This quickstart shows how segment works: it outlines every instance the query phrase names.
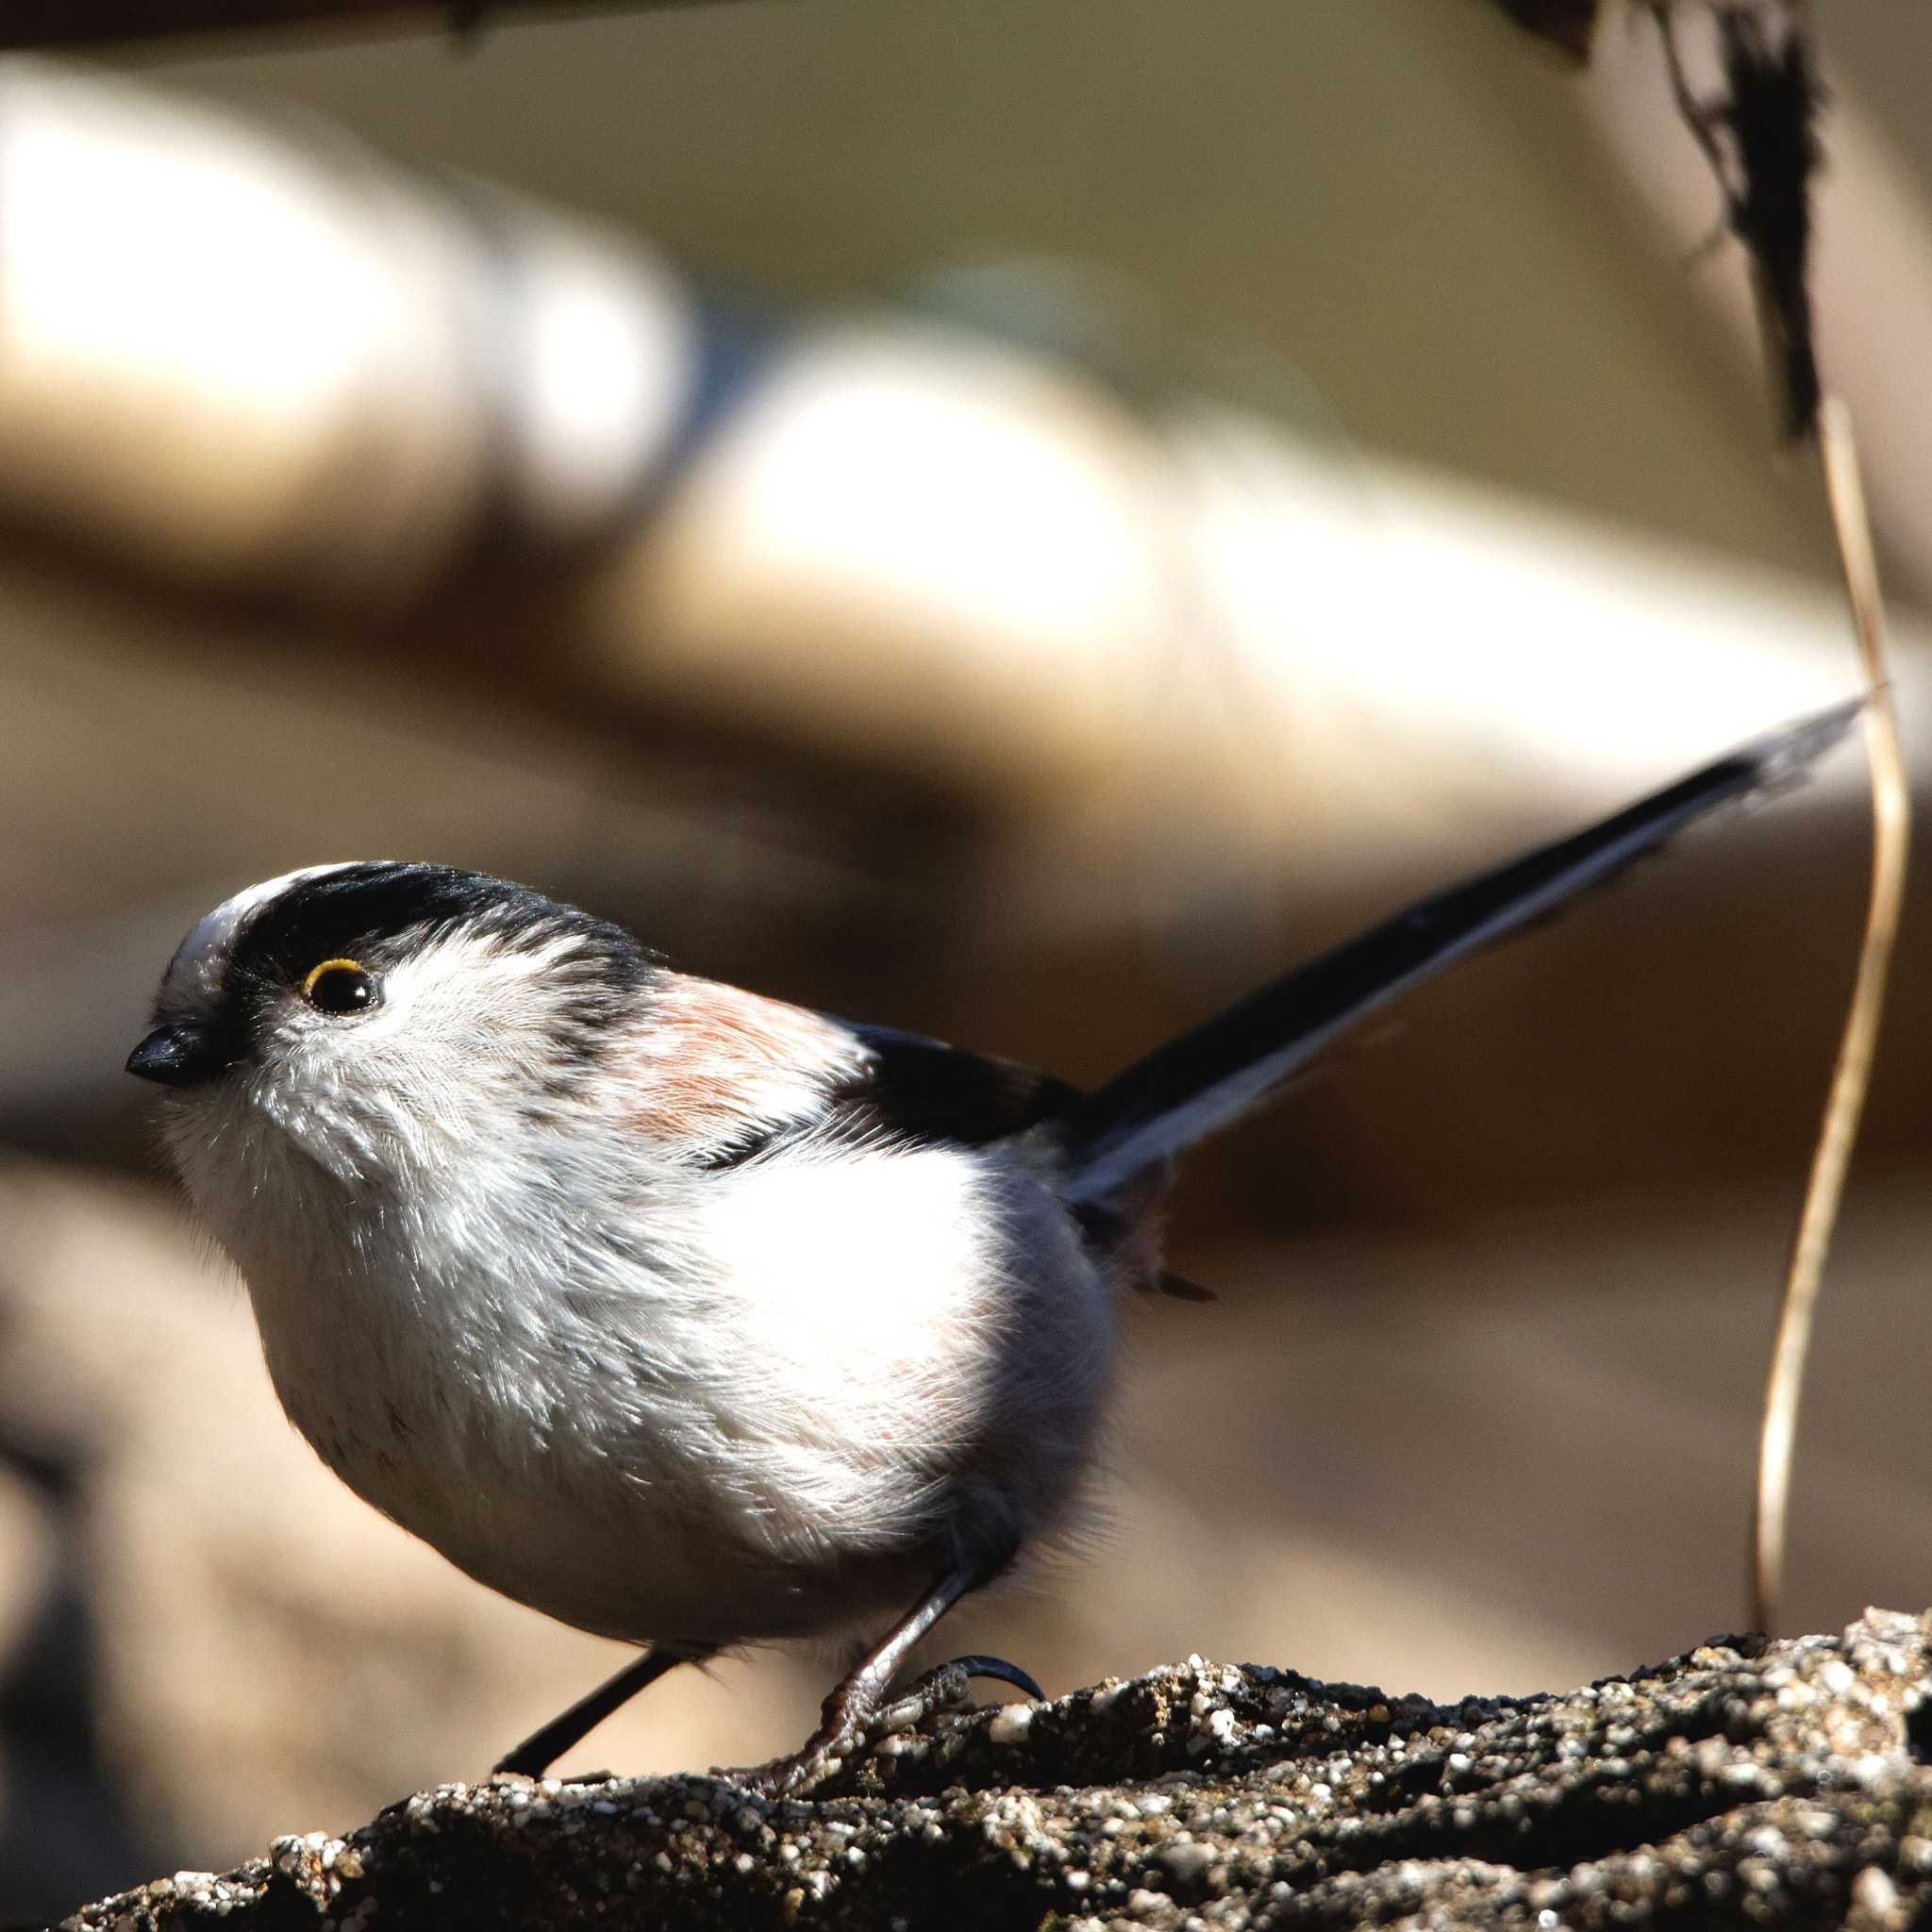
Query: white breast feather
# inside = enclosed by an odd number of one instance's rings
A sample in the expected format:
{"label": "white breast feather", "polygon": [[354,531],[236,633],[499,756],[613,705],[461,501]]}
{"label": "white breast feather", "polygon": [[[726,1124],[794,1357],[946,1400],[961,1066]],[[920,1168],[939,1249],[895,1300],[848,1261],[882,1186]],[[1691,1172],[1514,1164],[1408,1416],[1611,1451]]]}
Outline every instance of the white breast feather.
{"label": "white breast feather", "polygon": [[786,1503],[787,1533],[809,1536],[814,1521],[891,1533],[925,1500],[922,1470],[981,1413],[999,1296],[1001,1257],[991,1249],[981,1158],[960,1151],[845,1147],[738,1168],[704,1189],[701,1236],[740,1361],[731,1380],[742,1392],[741,1427],[767,1446],[774,1501]]}

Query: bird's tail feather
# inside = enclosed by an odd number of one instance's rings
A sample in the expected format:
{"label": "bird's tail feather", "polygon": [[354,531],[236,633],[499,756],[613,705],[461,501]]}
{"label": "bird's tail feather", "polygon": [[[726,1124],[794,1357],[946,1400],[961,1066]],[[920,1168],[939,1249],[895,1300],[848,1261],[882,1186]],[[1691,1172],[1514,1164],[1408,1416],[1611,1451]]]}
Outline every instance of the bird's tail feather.
{"label": "bird's tail feather", "polygon": [[1137,1062],[1084,1100],[1063,1125],[1073,1176],[1066,1191],[1075,1201],[1101,1202],[1136,1174],[1180,1152],[1244,1114],[1357,1021],[1458,958],[1532,923],[1655,849],[1713,808],[1800,775],[1845,733],[1862,707],[1855,700],[1757,740],[1574,836],[1554,842],[1430,897],[1274,981]]}

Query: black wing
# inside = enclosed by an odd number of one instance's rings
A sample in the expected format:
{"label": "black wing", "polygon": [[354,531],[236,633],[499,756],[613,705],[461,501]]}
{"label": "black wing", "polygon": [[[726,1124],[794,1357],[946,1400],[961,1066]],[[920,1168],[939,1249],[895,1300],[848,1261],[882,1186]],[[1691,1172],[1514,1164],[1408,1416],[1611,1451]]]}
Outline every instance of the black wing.
{"label": "black wing", "polygon": [[853,1029],[874,1058],[866,1075],[841,1088],[835,1097],[841,1126],[895,1141],[984,1146],[1067,1116],[1086,1096],[1074,1085],[1024,1065],[886,1027],[858,1026]]}
{"label": "black wing", "polygon": [[829,1091],[823,1108],[807,1118],[761,1129],[708,1155],[707,1166],[731,1167],[802,1140],[842,1140],[882,1145],[981,1147],[1065,1117],[1085,1096],[1071,1084],[1020,1064],[893,1029],[839,1022],[863,1045],[868,1058],[862,1071],[842,1076]]}

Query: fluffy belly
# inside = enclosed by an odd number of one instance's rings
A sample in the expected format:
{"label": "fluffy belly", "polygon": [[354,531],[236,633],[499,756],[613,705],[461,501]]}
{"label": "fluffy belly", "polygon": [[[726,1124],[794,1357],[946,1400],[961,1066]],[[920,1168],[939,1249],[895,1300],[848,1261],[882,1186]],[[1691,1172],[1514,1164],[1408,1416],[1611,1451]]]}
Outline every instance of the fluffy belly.
{"label": "fluffy belly", "polygon": [[479,1581],[570,1624],[613,1638],[708,1647],[828,1633],[891,1617],[923,1586],[930,1562],[915,1543],[888,1548],[826,1536],[814,1555],[775,1550],[742,1511],[707,1507],[707,1499],[632,1480],[588,1477],[552,1457],[455,1494],[422,1480],[369,1485],[351,1468],[340,1472],[362,1494]]}
{"label": "fluffy belly", "polygon": [[851,1155],[827,1162],[757,1163],[702,1184],[680,1245],[705,1257],[703,1270],[575,1281],[560,1268],[514,1275],[453,1265],[430,1291],[397,1297],[361,1274],[295,1283],[248,1270],[273,1379],[294,1424],[351,1488],[483,1583],[575,1625],[632,1641],[712,1646],[841,1630],[889,1620],[956,1561],[989,1570],[1063,1517],[1090,1452],[1112,1359],[1108,1290],[1057,1202],[965,1154]]}

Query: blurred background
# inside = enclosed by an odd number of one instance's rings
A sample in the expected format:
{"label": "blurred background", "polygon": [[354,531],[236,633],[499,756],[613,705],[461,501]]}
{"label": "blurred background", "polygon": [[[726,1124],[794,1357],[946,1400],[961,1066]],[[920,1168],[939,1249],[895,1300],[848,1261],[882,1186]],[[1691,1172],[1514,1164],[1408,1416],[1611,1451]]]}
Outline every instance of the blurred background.
{"label": "blurred background", "polygon": [[[346,1828],[416,1786],[471,1776],[622,1655],[486,1594],[341,1491],[279,1417],[240,1288],[186,1221],[121,1065],[180,931],[243,883],[322,858],[423,856],[513,875],[615,917],[694,970],[1093,1078],[1271,973],[1465,871],[1578,825],[1740,739],[1854,689],[1853,660],[1810,463],[1776,441],[1734,253],[1694,255],[1720,208],[1663,92],[1652,36],[1613,19],[1588,75],[1572,75],[1479,2],[1049,0],[743,4],[490,24],[476,36],[172,42],[0,72],[0,1908],[32,1920],[160,1871],[231,1865],[280,1832]],[[942,1646],[1010,1655],[1056,1692],[1193,1652],[1443,1695],[1551,1688],[1655,1661],[1740,1623],[1757,1404],[1777,1287],[1852,970],[1868,866],[1862,771],[1848,749],[1808,788],[1717,822],[1563,919],[1448,974],[1187,1171],[1171,1258],[1221,1300],[1130,1309],[1131,1371],[1091,1541],[948,1622]],[[1932,1600],[1926,927],[1913,909],[1802,1420],[1787,1623],[1806,1630]],[[1833,95],[1817,290],[1825,357],[1862,429],[1894,614],[1907,741],[1925,768],[1932,439],[1932,14],[1837,0],[1823,53]],[[755,1760],[796,1741],[829,1680],[824,1659],[765,1656],[674,1676],[570,1760],[636,1772]]]}

